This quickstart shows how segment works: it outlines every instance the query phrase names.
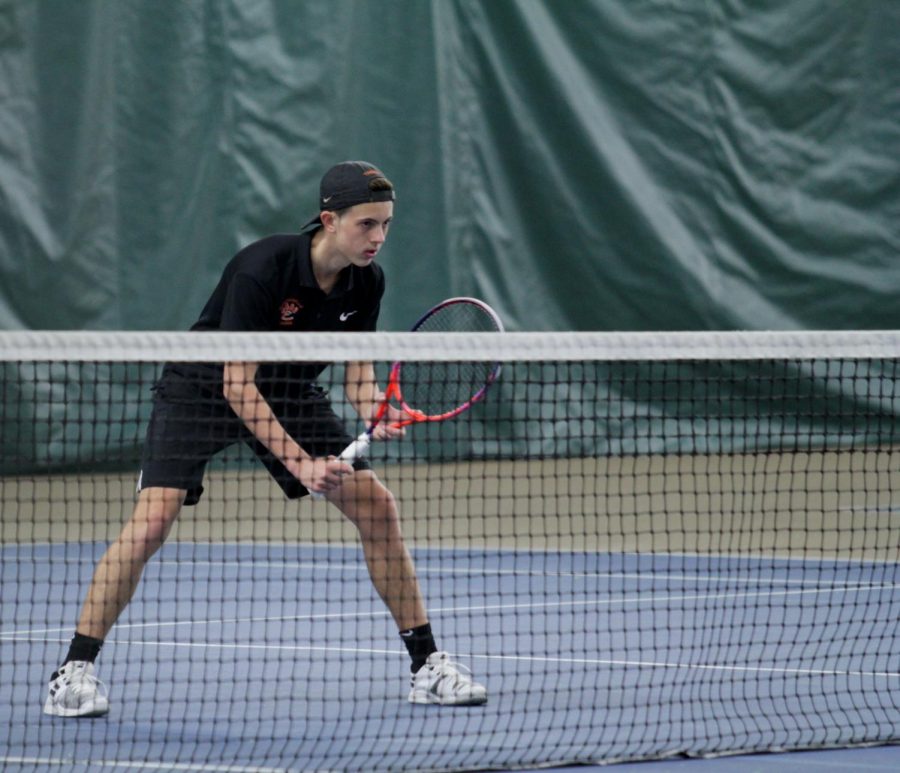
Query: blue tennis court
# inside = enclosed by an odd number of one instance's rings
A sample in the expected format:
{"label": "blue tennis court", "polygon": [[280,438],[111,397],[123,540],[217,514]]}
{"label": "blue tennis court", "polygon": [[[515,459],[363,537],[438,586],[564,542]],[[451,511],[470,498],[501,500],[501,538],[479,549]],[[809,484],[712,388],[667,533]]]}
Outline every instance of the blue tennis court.
{"label": "blue tennis court", "polygon": [[41,715],[46,680],[64,652],[83,593],[104,544],[70,543],[3,548],[3,617],[0,644],[4,691],[0,720],[8,729],[0,764],[3,770],[164,769],[210,771],[511,769],[746,750],[842,746],[895,737],[900,726],[900,652],[897,645],[900,593],[895,563],[651,554],[421,549],[414,556],[439,643],[489,687],[489,704],[479,708],[417,707],[406,702],[408,659],[356,549],[343,546],[169,543],[148,567],[136,597],[114,629],[98,662],[100,677],[110,685],[112,711],[103,719],[71,721]]}

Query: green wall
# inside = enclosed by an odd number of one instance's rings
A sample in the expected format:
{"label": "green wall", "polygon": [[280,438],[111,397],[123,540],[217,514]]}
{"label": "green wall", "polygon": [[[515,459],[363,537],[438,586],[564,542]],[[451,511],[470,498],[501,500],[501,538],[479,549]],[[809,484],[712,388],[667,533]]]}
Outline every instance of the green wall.
{"label": "green wall", "polygon": [[334,161],[360,157],[379,163],[399,187],[396,224],[382,261],[390,279],[383,327],[403,330],[422,306],[450,294],[476,294],[495,304],[513,329],[594,330],[830,328],[897,328],[900,281],[900,4],[894,0],[481,0],[5,0],[0,15],[0,328],[183,329],[193,321],[225,262],[241,245],[271,232],[294,230],[312,213],[321,172]]}

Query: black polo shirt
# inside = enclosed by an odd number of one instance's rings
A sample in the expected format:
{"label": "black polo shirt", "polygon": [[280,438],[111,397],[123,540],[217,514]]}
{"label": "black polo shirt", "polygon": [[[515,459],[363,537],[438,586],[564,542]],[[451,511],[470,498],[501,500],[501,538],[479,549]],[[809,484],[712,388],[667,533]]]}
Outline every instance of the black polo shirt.
{"label": "black polo shirt", "polygon": [[[382,270],[375,263],[363,268],[349,266],[340,273],[333,289],[326,295],[314,278],[311,260],[312,233],[272,235],[249,245],[236,254],[226,266],[216,287],[191,330],[254,331],[375,331],[385,284]],[[255,379],[265,397],[295,397],[327,367],[327,363],[262,363]],[[221,390],[221,364],[211,373],[209,366],[197,368],[182,363],[167,365],[163,378],[201,379],[205,391]]]}

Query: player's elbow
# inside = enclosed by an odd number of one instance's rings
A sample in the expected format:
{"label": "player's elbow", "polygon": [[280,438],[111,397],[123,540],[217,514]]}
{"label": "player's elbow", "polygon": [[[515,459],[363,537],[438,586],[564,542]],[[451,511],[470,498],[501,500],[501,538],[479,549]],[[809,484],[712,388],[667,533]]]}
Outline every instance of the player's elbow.
{"label": "player's elbow", "polygon": [[225,399],[232,407],[240,405],[244,400],[245,385],[243,382],[231,380],[226,378],[223,382],[222,393]]}

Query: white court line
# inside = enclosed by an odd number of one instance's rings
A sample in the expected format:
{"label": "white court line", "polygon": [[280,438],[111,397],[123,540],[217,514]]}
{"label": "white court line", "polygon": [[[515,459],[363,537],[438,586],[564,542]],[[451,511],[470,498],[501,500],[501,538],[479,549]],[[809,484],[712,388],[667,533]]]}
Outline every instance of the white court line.
{"label": "white court line", "polygon": [[[552,573],[536,570],[493,570],[489,573],[473,571],[458,567],[427,567],[417,566],[417,575],[461,574],[482,577],[498,575],[507,576],[595,578],[651,581],[658,580],[677,582],[731,582],[735,584],[771,585],[808,585],[805,580],[780,579],[719,577],[715,575],[638,574],[609,572],[605,573],[580,573],[560,572]],[[117,624],[116,629],[176,625],[236,623],[309,619],[335,619],[374,616],[386,616],[386,612],[369,613],[358,612],[317,615],[252,618],[238,618],[210,621],[175,621],[138,624]],[[264,562],[254,561],[252,566],[261,568],[286,567],[316,570],[333,569],[361,574],[368,573],[367,567],[361,562],[339,564],[307,562],[296,564],[292,562]],[[68,632],[69,628],[48,628],[16,631],[0,631],[0,640],[24,635]],[[238,562],[224,561],[202,561],[190,560],[189,566],[225,566],[246,569],[245,565]],[[163,558],[147,566],[151,573],[154,567],[170,566],[183,567],[185,562]],[[70,563],[95,564],[94,559],[75,559]],[[145,576],[144,583],[162,580],[149,573]],[[834,588],[835,584],[824,586]]]}
{"label": "white court line", "polygon": [[[809,564],[830,567],[837,564],[842,565],[861,566],[893,564],[900,562],[900,552],[893,558],[867,558],[832,556],[802,556],[772,555],[767,553],[668,551],[652,553],[654,557],[698,559],[760,563],[775,561],[784,565],[780,568],[790,571],[792,566]],[[470,551],[480,558],[533,555],[538,556],[561,555],[597,555],[598,551],[581,548],[518,547],[514,548],[492,547],[444,547],[429,545],[416,545],[414,540],[407,540],[408,545],[418,563],[418,554]],[[357,547],[340,543],[300,542],[254,542],[248,543],[218,542],[214,544],[220,547],[235,549],[246,549],[248,545],[254,547],[323,549],[343,552],[358,551]],[[56,563],[95,563],[100,558],[70,558],[47,555],[34,560],[52,561]],[[628,556],[638,558],[646,558],[648,554],[634,551],[599,551],[604,555]],[[39,547],[49,550],[67,543],[43,541],[24,543],[33,548]],[[186,541],[166,545],[169,551],[176,549],[173,545],[196,546],[207,546],[214,543]],[[0,555],[10,551],[15,559],[21,551],[21,545],[0,546]],[[840,508],[838,512],[853,508]],[[877,505],[876,510],[885,509]],[[93,543],[72,543],[80,545]]]}
{"label": "white court line", "polygon": [[746,666],[711,664],[695,664],[675,662],[628,660],[622,659],[554,658],[546,656],[511,656],[474,654],[469,657],[496,660],[524,660],[532,662],[571,663],[578,664],[667,669],[776,674],[810,676],[845,676],[900,679],[900,672],[886,672],[851,670],[798,668],[767,666]]}
{"label": "white court line", "polygon": [[[478,578],[488,578],[496,576],[505,576],[640,580],[650,582],[659,581],[777,585],[814,585],[818,587],[825,585],[834,586],[840,583],[812,582],[808,580],[788,578],[741,577],[729,572],[721,574],[697,574],[654,572],[608,572],[535,570],[438,566],[430,567],[423,562],[416,562],[416,574],[421,575],[460,575]],[[277,561],[252,562],[252,568],[286,568],[319,571],[336,571],[352,573],[367,574],[368,570],[362,560],[352,563],[329,563]],[[188,560],[188,566],[217,566],[247,571],[247,562],[216,560]],[[163,559],[148,566],[169,566],[184,567],[186,562],[169,559]]]}
{"label": "white court line", "polygon": [[[430,567],[421,562],[416,562],[417,575],[458,575],[485,578],[497,576],[546,577],[597,579],[623,579],[627,580],[720,583],[764,585],[813,585],[817,587],[838,587],[841,583],[829,582],[812,582],[808,579],[749,577],[737,576],[731,571],[720,574],[694,574],[655,572],[611,572],[561,571],[460,567],[437,566]],[[287,568],[297,570],[336,571],[360,574],[369,573],[364,561],[350,563],[274,561],[250,560],[250,569]],[[189,558],[183,561],[172,559],[160,559],[148,564],[147,570],[152,571],[154,567],[218,567],[238,569],[243,572],[248,570],[248,562],[217,560],[200,560]],[[96,565],[96,561],[91,558],[70,559],[64,563]],[[870,583],[871,588],[881,587],[886,584]],[[794,571],[788,566],[775,571]]]}
{"label": "white court line", "polygon": [[[734,584],[783,586],[798,585],[804,587],[812,585],[812,589],[837,592],[844,590],[895,590],[900,585],[887,583],[858,583],[852,584],[824,583],[818,584],[803,580],[784,578],[744,578],[712,575],[644,574],[617,573],[548,575],[544,572],[522,572],[518,570],[497,570],[495,574],[507,574],[529,576],[567,576],[593,578],[643,580],[651,582],[659,580],[681,582],[730,583]],[[184,621],[155,621],[150,623],[116,624],[117,629],[130,628],[237,623],[276,622],[291,620],[310,620],[347,619],[386,616],[387,611],[369,612],[333,613],[315,615],[302,615]],[[0,640],[23,636],[68,632],[69,628],[28,629],[15,631],[0,631]],[[366,566],[357,563],[335,565],[326,564],[325,568],[337,567],[357,573],[367,572]],[[494,607],[466,607],[462,608],[431,609],[430,612],[444,612],[477,611]],[[417,573],[421,575],[430,573],[439,574],[445,572],[447,568],[417,568]],[[703,596],[671,596],[660,598],[675,600],[681,598],[692,600],[707,598]],[[709,598],[741,598],[744,594],[737,593],[709,596]],[[182,561],[156,561],[151,567],[166,564],[183,566]],[[595,602],[573,602],[578,603],[616,603],[615,599],[602,599]],[[308,563],[304,568],[323,569],[323,565]],[[454,566],[448,572],[465,573],[468,571]],[[147,576],[144,581],[152,580],[159,581],[158,577]],[[226,565],[241,566],[237,563],[221,562]],[[211,565],[219,565],[219,562],[207,562]],[[271,566],[282,566],[279,562]],[[191,561],[192,565],[202,563]],[[556,602],[562,606],[566,602]]]}
{"label": "white court line", "polygon": [[[872,586],[864,585],[801,589],[795,590],[672,595],[661,596],[653,594],[627,597],[545,602],[526,602],[503,604],[490,604],[431,608],[430,613],[459,615],[474,612],[498,612],[537,609],[569,608],[598,606],[716,600],[732,600],[763,597],[782,597],[836,593],[853,593],[869,591],[874,588],[896,590],[900,585],[894,584]],[[143,623],[117,623],[114,631],[192,626],[269,623],[291,621],[311,621],[389,617],[387,610],[372,610],[337,613],[331,613],[174,621],[155,621]],[[39,636],[69,632],[71,627],[44,628],[0,633],[0,641],[27,641]],[[113,636],[110,641],[118,641]]]}
{"label": "white court line", "polygon": [[[199,773],[287,773],[288,768],[281,768],[205,763],[188,763],[121,760],[99,760],[95,759],[81,760],[71,758],[11,757],[0,757],[0,763],[7,765],[15,764],[21,765],[59,767],[69,769],[75,766],[84,766],[87,771],[96,768],[125,768],[137,770],[174,771],[193,771]],[[335,772],[317,769],[306,773],[333,773]]]}
{"label": "white court line", "polygon": [[[740,673],[758,673],[805,676],[830,676],[884,678],[900,679],[900,672],[802,668],[790,667],[692,663],[600,658],[587,658],[535,655],[500,655],[469,652],[465,653],[450,653],[455,657],[504,661],[550,663],[558,665],[582,665],[698,671],[710,671]],[[406,654],[394,649],[286,644],[217,643],[164,641],[128,642],[128,643],[151,647],[167,647],[179,649],[243,650],[258,651],[342,653],[374,655],[383,655],[405,659]]]}

